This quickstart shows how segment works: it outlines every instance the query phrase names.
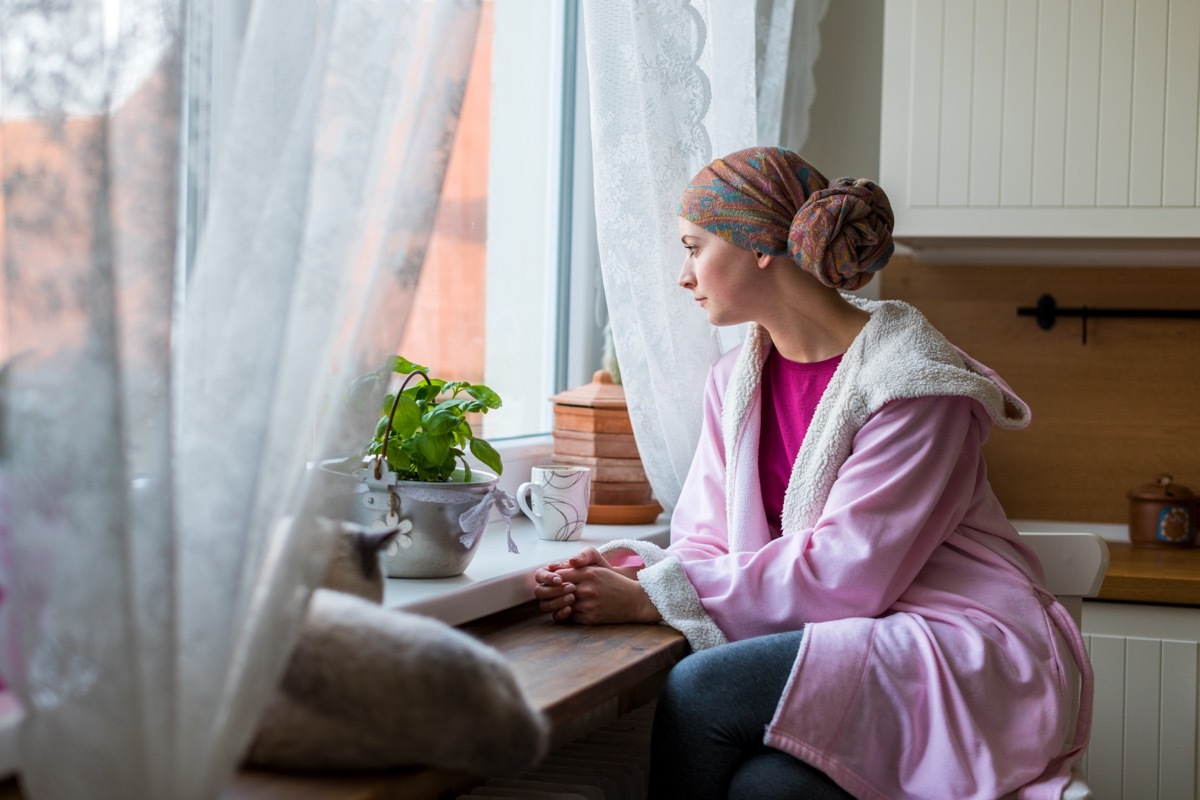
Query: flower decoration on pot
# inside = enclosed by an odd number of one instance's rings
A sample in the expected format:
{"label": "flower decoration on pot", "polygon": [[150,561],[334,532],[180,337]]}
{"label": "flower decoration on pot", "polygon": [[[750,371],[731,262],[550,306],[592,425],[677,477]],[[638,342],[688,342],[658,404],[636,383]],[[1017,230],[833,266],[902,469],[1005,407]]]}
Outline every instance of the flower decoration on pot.
{"label": "flower decoration on pot", "polygon": [[[395,355],[381,369],[357,379],[351,390],[351,405],[360,407],[396,374],[405,376],[398,390],[383,397],[374,433],[359,453],[331,469],[354,476],[346,515],[350,521],[371,528],[396,528],[400,533],[382,556],[385,570],[390,577],[434,578],[460,575],[472,560],[493,507],[499,510],[507,523],[519,511],[514,499],[496,485],[503,468],[501,456],[489,442],[475,435],[466,415],[487,413],[502,406],[500,395],[485,385],[430,377],[430,369]],[[471,468],[468,452],[491,471]],[[508,551],[517,552],[509,525]]]}

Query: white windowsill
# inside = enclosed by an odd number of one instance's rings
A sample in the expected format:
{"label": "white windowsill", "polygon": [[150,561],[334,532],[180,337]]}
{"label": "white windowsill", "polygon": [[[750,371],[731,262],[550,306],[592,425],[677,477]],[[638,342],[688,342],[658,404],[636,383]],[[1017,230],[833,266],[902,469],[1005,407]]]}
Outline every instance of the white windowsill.
{"label": "white windowsill", "polygon": [[452,625],[458,625],[533,600],[533,572],[538,566],[568,558],[587,546],[597,546],[615,539],[629,538],[650,541],[665,547],[669,540],[669,519],[664,513],[654,523],[642,525],[586,525],[581,540],[568,542],[539,540],[531,522],[523,514],[513,518],[513,538],[521,553],[508,553],[503,521],[492,521],[485,532],[476,555],[463,575],[449,578],[429,579],[390,578],[386,580],[384,606],[430,616]]}

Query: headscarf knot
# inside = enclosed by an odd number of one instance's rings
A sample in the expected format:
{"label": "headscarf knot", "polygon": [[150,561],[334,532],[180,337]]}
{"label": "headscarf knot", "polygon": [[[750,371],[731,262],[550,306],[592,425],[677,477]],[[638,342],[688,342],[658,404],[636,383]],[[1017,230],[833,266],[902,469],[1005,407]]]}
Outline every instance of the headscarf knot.
{"label": "headscarf knot", "polygon": [[828,286],[849,290],[857,289],[869,281],[874,273],[885,265],[894,250],[891,233],[894,225],[894,216],[887,196],[876,183],[863,179],[839,178],[825,189],[813,193],[798,211],[789,230],[788,251],[794,260]]}

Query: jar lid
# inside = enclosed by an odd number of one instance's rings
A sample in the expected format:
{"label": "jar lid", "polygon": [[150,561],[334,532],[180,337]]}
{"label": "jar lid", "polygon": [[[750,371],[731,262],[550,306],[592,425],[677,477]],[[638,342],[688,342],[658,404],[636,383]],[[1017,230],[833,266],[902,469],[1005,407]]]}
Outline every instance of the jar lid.
{"label": "jar lid", "polygon": [[612,376],[606,369],[595,372],[591,383],[559,393],[550,398],[552,402],[563,405],[582,407],[603,408],[626,408],[626,401],[623,386],[614,383]]}
{"label": "jar lid", "polygon": [[1130,497],[1137,499],[1152,500],[1173,500],[1192,497],[1193,493],[1188,487],[1173,483],[1173,477],[1164,473],[1158,477],[1154,483],[1143,484],[1130,493]]}

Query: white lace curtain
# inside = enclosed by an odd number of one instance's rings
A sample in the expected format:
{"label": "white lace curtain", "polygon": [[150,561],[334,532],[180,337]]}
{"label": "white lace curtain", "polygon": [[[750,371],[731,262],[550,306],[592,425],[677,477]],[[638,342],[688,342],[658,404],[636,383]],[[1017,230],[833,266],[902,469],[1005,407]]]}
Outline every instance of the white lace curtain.
{"label": "white lace curtain", "polygon": [[598,245],[614,343],[641,457],[659,502],[669,509],[676,502],[699,436],[703,387],[710,364],[740,339],[742,329],[715,330],[676,280],[683,256],[676,222],[680,193],[693,175],[715,157],[757,144],[778,144],[784,118],[798,141],[806,137],[808,107],[814,95],[811,74],[819,43],[816,29],[829,0],[758,0],[756,14],[747,14],[747,3],[730,0],[584,0],[584,24],[588,65]]}
{"label": "white lace curtain", "polygon": [[4,596],[1,671],[26,709],[20,744],[21,783],[30,798],[201,798],[217,796],[253,733],[255,718],[279,675],[326,550],[310,519],[321,509],[307,478],[306,459],[348,448],[336,405],[350,378],[377,366],[399,341],[417,279],[460,108],[478,20],[479,0],[373,2],[369,0],[251,0],[223,134],[212,143],[212,176],[191,163],[191,179],[204,190],[207,212],[188,271],[177,245],[181,131],[194,152],[208,137],[202,126],[213,67],[203,41],[217,3],[184,0],[8,0],[0,5],[0,236],[4,267],[0,298],[4,353],[0,489],[9,513],[0,518],[0,587]]}

